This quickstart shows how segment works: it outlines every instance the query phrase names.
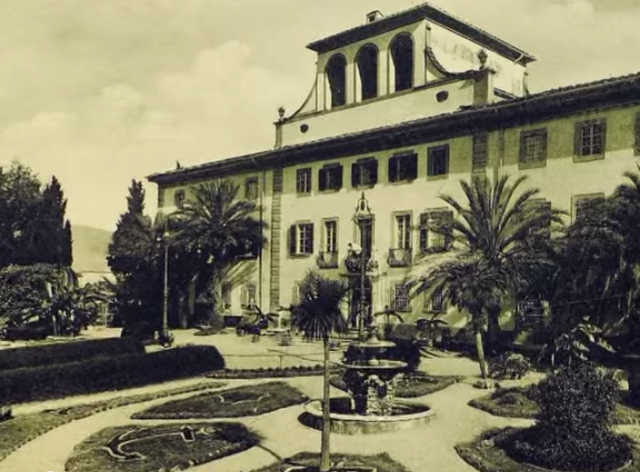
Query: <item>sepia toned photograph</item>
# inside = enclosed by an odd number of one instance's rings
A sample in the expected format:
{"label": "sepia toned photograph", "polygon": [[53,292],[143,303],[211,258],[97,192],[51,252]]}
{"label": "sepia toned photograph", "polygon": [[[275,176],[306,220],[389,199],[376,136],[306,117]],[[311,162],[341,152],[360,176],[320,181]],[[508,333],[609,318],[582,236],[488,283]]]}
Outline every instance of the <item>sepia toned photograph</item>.
{"label": "sepia toned photograph", "polygon": [[0,440],[0,472],[640,472],[640,54],[640,0],[58,0],[3,0],[0,4]]}

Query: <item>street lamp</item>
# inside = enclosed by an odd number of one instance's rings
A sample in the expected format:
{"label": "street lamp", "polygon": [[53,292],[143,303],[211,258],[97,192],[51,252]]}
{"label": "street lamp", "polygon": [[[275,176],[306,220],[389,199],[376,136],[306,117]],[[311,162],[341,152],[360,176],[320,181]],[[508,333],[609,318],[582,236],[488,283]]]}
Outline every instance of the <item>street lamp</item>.
{"label": "street lamp", "polygon": [[[365,196],[363,191],[357,203],[354,215],[354,221],[359,227],[361,243],[360,248],[360,312],[358,318],[358,336],[360,340],[364,340],[364,324],[366,313],[366,303],[365,288],[366,270],[367,264],[370,254],[367,254],[365,236],[365,224],[372,218],[373,214],[368,201]],[[357,256],[357,248],[355,251]]]}
{"label": "street lamp", "polygon": [[162,323],[161,332],[159,337],[161,343],[168,342],[169,338],[168,327],[168,307],[169,297],[168,274],[168,265],[169,233],[167,225],[169,225],[165,219],[163,232],[157,236],[157,241],[163,244],[163,262],[164,266],[163,275],[163,300]]}

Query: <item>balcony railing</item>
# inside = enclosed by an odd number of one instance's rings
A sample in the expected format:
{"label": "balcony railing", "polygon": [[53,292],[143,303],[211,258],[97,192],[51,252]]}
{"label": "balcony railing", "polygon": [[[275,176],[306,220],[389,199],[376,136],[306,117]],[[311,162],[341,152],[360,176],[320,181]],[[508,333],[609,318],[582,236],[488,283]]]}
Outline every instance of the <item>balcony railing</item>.
{"label": "balcony railing", "polygon": [[[361,266],[362,262],[361,256],[357,256],[353,254],[351,254],[344,258],[344,263],[346,268],[348,272],[356,274],[361,272],[362,268]],[[370,275],[377,273],[378,269],[378,262],[372,257],[368,257],[366,261],[366,273]]]}
{"label": "balcony railing", "polygon": [[334,268],[338,267],[338,252],[331,252],[321,251],[317,258],[317,264],[319,268],[323,269]]}
{"label": "balcony railing", "polygon": [[405,267],[411,264],[412,257],[412,253],[411,248],[393,248],[389,249],[388,264],[391,267]]}

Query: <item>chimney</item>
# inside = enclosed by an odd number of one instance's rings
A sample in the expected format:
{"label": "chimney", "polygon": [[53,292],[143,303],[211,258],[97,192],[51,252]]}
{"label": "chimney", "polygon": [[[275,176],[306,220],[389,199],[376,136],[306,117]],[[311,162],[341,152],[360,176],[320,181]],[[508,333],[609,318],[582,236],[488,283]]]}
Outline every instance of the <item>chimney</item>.
{"label": "chimney", "polygon": [[372,23],[380,19],[384,16],[379,10],[375,10],[366,14],[366,23]]}

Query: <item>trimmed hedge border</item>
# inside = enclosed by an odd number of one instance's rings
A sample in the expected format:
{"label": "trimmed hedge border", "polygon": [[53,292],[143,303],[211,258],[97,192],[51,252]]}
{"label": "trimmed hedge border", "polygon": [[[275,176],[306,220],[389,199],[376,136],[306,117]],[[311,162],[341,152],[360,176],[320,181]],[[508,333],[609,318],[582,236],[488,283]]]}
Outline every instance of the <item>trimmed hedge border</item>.
{"label": "trimmed hedge border", "polygon": [[46,410],[40,412],[17,416],[9,420],[0,423],[0,435],[3,439],[0,443],[0,462],[16,450],[40,436],[58,427],[76,420],[82,419],[101,412],[128,405],[150,401],[176,395],[190,393],[203,390],[221,388],[226,384],[218,382],[202,382],[191,386],[170,389],[157,392],[120,397],[87,404],[83,404],[62,408]]}
{"label": "trimmed hedge border", "polygon": [[0,349],[0,371],[30,367],[34,367],[73,362],[79,359],[85,360],[98,357],[110,357],[134,354],[141,354],[145,352],[143,344],[133,339],[119,338],[76,341],[62,342],[37,346],[4,349]]}
{"label": "trimmed hedge border", "polygon": [[108,358],[97,358],[68,363],[6,371],[0,377],[0,397],[4,403],[17,403],[61,397],[141,386],[153,383],[193,376],[224,367],[224,360],[216,348],[211,346],[188,346],[147,354],[138,354]]}
{"label": "trimmed hedge border", "polygon": [[[411,472],[406,467],[392,459],[388,453],[384,452],[376,455],[367,455],[343,454],[335,453],[331,454],[331,460],[334,464],[341,463],[345,463],[347,467],[350,463],[357,464],[352,470],[364,467],[369,467],[373,468],[379,472]],[[287,467],[295,466],[306,467],[305,469],[297,469],[301,472],[317,472],[320,458],[320,453],[301,452],[289,458],[285,458],[273,464],[253,470],[252,472],[279,472],[283,470],[288,470]],[[344,471],[351,470],[351,469],[345,467]]]}
{"label": "trimmed hedge border", "polygon": [[[240,369],[229,369],[219,370],[206,374],[206,377],[218,379],[247,379],[270,378],[282,378],[306,376],[316,376],[323,375],[324,371],[323,366],[319,364],[314,366],[299,366],[283,368],[284,369],[276,368]],[[333,368],[329,371],[333,374],[338,372],[340,368]]]}

